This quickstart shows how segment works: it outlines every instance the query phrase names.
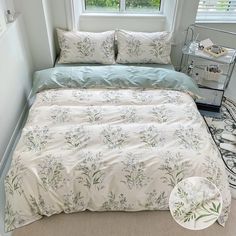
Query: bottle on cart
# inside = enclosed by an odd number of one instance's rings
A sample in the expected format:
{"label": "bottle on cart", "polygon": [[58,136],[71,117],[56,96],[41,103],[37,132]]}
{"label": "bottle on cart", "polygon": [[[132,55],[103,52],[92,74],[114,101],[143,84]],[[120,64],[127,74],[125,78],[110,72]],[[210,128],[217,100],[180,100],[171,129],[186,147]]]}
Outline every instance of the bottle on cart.
{"label": "bottle on cart", "polygon": [[190,76],[194,75],[193,74],[193,69],[194,67],[193,62],[194,64],[193,59],[189,65],[188,64],[187,74]]}
{"label": "bottle on cart", "polygon": [[9,10],[7,10],[6,15],[7,23],[12,23],[15,19],[14,18],[14,14]]}

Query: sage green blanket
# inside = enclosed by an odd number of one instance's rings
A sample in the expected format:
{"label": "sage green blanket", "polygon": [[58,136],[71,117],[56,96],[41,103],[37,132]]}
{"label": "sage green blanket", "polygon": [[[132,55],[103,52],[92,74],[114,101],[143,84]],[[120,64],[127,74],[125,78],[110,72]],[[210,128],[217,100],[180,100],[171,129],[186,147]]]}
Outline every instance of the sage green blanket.
{"label": "sage green blanket", "polygon": [[112,88],[110,89],[118,88],[147,88],[168,89],[187,92],[194,97],[198,97],[199,93],[196,83],[188,76],[182,73],[171,70],[160,68],[152,68],[132,66],[119,66],[101,66],[65,67],[60,67],[43,70],[36,72],[34,76],[33,92],[36,93],[47,89],[70,88]]}

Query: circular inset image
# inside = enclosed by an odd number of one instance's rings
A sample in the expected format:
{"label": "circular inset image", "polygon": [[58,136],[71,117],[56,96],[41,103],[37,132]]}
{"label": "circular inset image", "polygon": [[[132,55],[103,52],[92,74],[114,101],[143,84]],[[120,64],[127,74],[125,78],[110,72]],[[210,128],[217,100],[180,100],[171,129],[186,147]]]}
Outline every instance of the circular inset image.
{"label": "circular inset image", "polygon": [[172,216],[178,224],[188,229],[195,230],[200,230],[208,227],[216,221],[220,215],[222,208],[222,199],[221,194],[218,188],[211,182],[207,179],[202,177],[191,177],[183,180],[176,185],[172,191],[170,195],[169,202],[169,206]]}

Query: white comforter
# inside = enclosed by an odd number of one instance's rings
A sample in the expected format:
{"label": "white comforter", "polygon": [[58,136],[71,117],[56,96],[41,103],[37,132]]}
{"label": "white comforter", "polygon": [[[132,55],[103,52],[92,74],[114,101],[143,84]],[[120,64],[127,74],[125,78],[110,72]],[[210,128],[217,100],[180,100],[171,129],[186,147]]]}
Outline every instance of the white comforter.
{"label": "white comforter", "polygon": [[67,213],[87,210],[96,211],[129,211],[152,210],[168,210],[168,199],[171,191],[176,184],[184,178],[192,176],[201,176],[206,177],[220,189],[223,199],[223,210],[218,222],[223,225],[227,218],[231,199],[224,167],[221,157],[203,119],[200,115],[192,98],[184,92],[161,90],[134,90],[126,89],[120,90],[88,89],[63,89],[43,91],[37,94],[36,100],[30,111],[29,116],[14,154],[12,164],[5,181],[6,195],[6,205],[5,226],[7,231],[25,225],[42,217],[63,212]]}

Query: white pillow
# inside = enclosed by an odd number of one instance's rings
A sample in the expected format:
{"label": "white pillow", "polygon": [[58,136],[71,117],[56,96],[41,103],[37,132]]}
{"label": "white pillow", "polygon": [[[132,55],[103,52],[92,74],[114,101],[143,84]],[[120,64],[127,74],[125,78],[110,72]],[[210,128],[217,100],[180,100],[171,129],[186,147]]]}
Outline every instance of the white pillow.
{"label": "white pillow", "polygon": [[154,32],[152,33],[134,32],[122,30],[118,30],[117,32],[118,54],[117,59],[117,63],[151,63],[170,64],[171,62],[170,58],[171,48],[171,34],[168,32]]}
{"label": "white pillow", "polygon": [[58,63],[92,63],[111,64],[115,64],[115,58],[114,43],[115,33],[114,31],[110,31],[99,33],[86,32],[78,31],[66,31],[59,29],[57,29],[58,40],[61,51],[60,56]]}

